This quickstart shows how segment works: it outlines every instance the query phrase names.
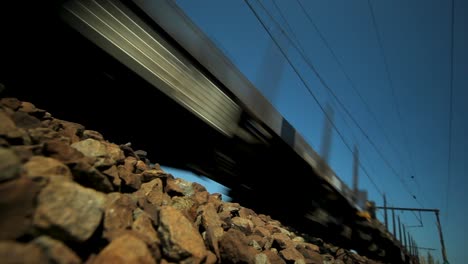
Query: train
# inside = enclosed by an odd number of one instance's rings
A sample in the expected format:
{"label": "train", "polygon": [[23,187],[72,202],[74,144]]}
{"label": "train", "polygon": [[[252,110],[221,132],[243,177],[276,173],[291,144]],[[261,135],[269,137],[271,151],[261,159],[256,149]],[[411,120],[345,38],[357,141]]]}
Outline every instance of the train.
{"label": "train", "polygon": [[[268,101],[225,55],[172,0],[63,0],[47,3],[34,3],[27,7],[18,4],[7,9],[20,15],[21,23],[12,21],[10,32],[6,35],[12,45],[2,50],[5,61],[0,80],[13,90],[8,92],[23,100],[30,100],[51,110],[58,118],[62,115],[100,131],[115,142],[130,141],[135,146],[147,149],[151,159],[165,165],[188,170],[212,179],[228,187],[233,200],[262,213],[267,214],[298,230],[324,239],[344,248],[353,249],[367,257],[389,263],[416,263],[417,259],[408,252],[371,213],[368,202],[345,184],[303,137]],[[50,93],[61,99],[52,101]]]}

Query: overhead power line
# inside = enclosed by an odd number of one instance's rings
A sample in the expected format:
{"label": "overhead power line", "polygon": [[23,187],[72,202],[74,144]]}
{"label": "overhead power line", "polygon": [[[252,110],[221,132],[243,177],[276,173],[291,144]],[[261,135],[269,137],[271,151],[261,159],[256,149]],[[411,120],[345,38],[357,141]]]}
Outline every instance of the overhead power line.
{"label": "overhead power line", "polygon": [[445,217],[448,219],[449,204],[450,184],[451,172],[452,152],[451,147],[452,149],[452,133],[453,111],[453,94],[454,64],[454,28],[455,24],[454,20],[455,12],[454,13],[455,7],[454,9],[455,4],[454,0],[451,0],[451,36],[450,59],[450,80],[449,84],[450,88],[450,97],[449,99],[450,103],[449,110],[449,119],[448,150],[447,171],[448,169],[447,175],[447,179],[446,202],[446,213]]}
{"label": "overhead power line", "polygon": [[[396,111],[399,120],[400,128],[404,141],[404,143],[410,163],[411,172],[413,177],[415,177],[414,163],[412,154],[408,147],[409,145],[407,134],[405,129],[403,125],[403,121],[402,116],[396,94],[395,87],[394,87],[389,68],[387,57],[385,51],[383,47],[381,35],[376,20],[372,5],[370,0],[368,0],[368,4],[371,16],[372,23],[375,31],[377,41],[381,54],[384,64],[385,71],[387,78],[388,83],[390,88],[393,100],[394,107]],[[419,203],[421,207],[422,205]]]}
{"label": "overhead power line", "polygon": [[[387,166],[398,179],[401,183],[410,196],[417,201],[420,206],[424,208],[416,197],[411,191],[409,187],[400,174],[396,170],[394,167],[383,154],[381,150],[377,146],[370,138],[361,126],[343,103],[329,86],[318,72],[305,54],[304,50],[300,46],[298,47],[288,36],[279,24],[273,17],[266,9],[261,2],[257,0],[258,3],[280,30],[282,34],[286,37],[293,46],[299,53],[308,66],[315,74],[324,87],[325,87],[338,103],[353,122],[359,129]],[[276,42],[273,37],[268,28],[264,26],[271,38]],[[349,150],[352,151],[348,143],[342,138],[343,141]],[[309,91],[309,93],[312,93],[310,88],[307,84],[306,87]],[[262,24],[264,24],[261,20],[257,14],[257,17]],[[285,58],[287,56],[277,44],[277,45],[284,54]],[[363,169],[366,175],[368,175],[367,170]],[[255,12],[249,3],[248,3],[251,8],[253,12]],[[298,76],[300,75],[297,71]],[[293,34],[295,32],[290,32]],[[297,39],[294,35],[293,37]],[[300,76],[301,80],[303,78]]]}
{"label": "overhead power line", "polygon": [[[284,50],[279,44],[272,34],[270,30],[262,20],[257,12],[250,3],[249,0],[244,0],[262,26],[266,31],[272,40],[279,49],[282,54],[295,73],[306,88],[325,116],[339,136],[348,150],[353,153],[351,146],[347,142],[343,136],[341,132],[336,126],[334,122],[326,112],[324,108],[307,83],[300,73],[296,66],[292,63],[289,57]],[[369,179],[379,194],[383,195],[383,193],[378,186],[367,172],[364,166],[359,162],[359,166],[365,174]],[[323,80],[321,76],[317,73],[313,67],[311,67],[318,77],[322,84],[326,85]],[[297,46],[289,39],[282,28],[278,27],[281,31],[284,34],[297,50],[298,50]],[[257,0],[257,1],[265,12],[271,17],[271,16],[263,5]],[[272,20],[277,24],[276,20]]]}
{"label": "overhead power line", "polygon": [[[349,82],[350,86],[364,105],[366,110],[373,119],[379,129],[387,142],[392,148],[395,152],[399,158],[401,163],[405,163],[401,159],[400,154],[396,146],[392,142],[374,113],[371,109],[369,105],[360,92],[357,88],[355,84],[352,80],[349,74],[347,73],[343,64],[336,54],[327,40],[304,6],[300,0],[296,0],[296,1],[302,12],[303,12],[307,19],[314,28],[318,35],[325,45],[336,62],[338,67],[345,77],[348,82]],[[413,175],[415,174],[414,169],[412,165],[412,159],[410,159],[410,169]]]}

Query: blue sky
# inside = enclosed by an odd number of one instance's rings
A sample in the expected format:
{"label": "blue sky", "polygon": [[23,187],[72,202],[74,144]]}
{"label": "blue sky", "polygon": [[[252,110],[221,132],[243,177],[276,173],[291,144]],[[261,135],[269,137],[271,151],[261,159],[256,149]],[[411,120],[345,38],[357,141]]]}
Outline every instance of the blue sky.
{"label": "blue sky", "polygon": [[[443,0],[370,0],[382,46],[381,50],[367,0],[328,0],[300,0],[328,45],[322,39],[295,0],[274,0],[282,13],[313,66],[377,147],[396,173],[388,166],[353,122],[310,69],[256,0],[250,0],[252,4],[287,54],[321,104],[330,104],[334,110],[335,124],[349,144],[359,146],[362,164],[378,186],[378,191],[361,171],[360,188],[368,190],[370,199],[382,204],[381,191],[387,194],[389,204],[393,206],[437,208],[441,210],[442,222],[450,263],[463,263],[468,257],[466,246],[468,211],[464,203],[468,201],[465,193],[468,186],[467,171],[468,125],[464,118],[468,111],[468,49],[468,1],[455,0],[452,139],[450,181],[448,181],[449,126],[451,59],[451,1]],[[304,137],[314,149],[319,151],[324,119],[324,114],[247,5],[241,0],[177,0],[178,4],[197,25],[207,34],[246,76]],[[340,178],[350,186],[352,174],[352,155],[335,132],[333,136],[330,164]],[[419,246],[439,249],[434,254],[441,260],[439,244],[434,214],[424,213],[422,217],[424,228],[408,228]],[[271,0],[262,0],[263,5],[283,28],[286,24]],[[407,226],[419,224],[414,214],[406,212],[398,214]],[[202,180],[198,180],[212,192],[222,192],[219,186]],[[186,174],[176,171],[173,175],[181,177]],[[360,93],[365,102],[357,95],[352,86]],[[328,46],[332,50],[339,62],[335,59]],[[388,75],[384,61],[388,64]]]}

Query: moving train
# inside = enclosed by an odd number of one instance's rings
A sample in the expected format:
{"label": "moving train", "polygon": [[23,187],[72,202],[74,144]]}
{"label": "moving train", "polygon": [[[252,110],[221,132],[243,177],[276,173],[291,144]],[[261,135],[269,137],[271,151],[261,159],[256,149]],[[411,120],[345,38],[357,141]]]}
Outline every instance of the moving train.
{"label": "moving train", "polygon": [[17,15],[9,21],[1,21],[9,27],[5,36],[7,46],[2,51],[4,62],[0,75],[0,81],[10,88],[8,92],[22,100],[28,100],[51,111],[58,117],[62,116],[102,132],[114,142],[131,142],[133,146],[148,150],[150,159],[164,165],[189,170],[212,179],[230,188],[230,198],[261,213],[268,214],[305,233],[320,237],[342,247],[353,249],[368,257],[392,263],[410,263],[411,258],[397,240],[375,219],[366,214],[366,200],[360,198],[342,181],[286,119],[269,103],[257,89],[172,0],[83,0],[38,2],[25,7],[20,3],[6,9]]}

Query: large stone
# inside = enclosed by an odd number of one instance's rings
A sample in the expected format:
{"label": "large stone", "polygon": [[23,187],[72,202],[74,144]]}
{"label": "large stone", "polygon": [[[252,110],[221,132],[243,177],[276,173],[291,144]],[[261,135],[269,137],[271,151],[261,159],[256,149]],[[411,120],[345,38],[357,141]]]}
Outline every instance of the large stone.
{"label": "large stone", "polygon": [[257,254],[257,251],[248,245],[248,242],[244,234],[238,230],[230,229],[221,237],[220,242],[220,249],[221,261],[229,263],[253,263]]}
{"label": "large stone", "polygon": [[222,226],[223,223],[216,212],[214,205],[208,202],[207,204],[199,207],[199,212],[201,220],[201,224],[206,231],[205,238],[210,249],[214,252],[218,259],[220,258],[219,244],[219,240],[224,233]]}
{"label": "large stone", "polygon": [[76,164],[71,165],[72,170],[75,181],[79,183],[84,186],[92,188],[99,191],[107,193],[111,192],[115,189],[107,176],[106,176],[97,169],[89,164],[90,163],[84,158],[74,163]]}
{"label": "large stone", "polygon": [[47,140],[44,145],[44,155],[54,158],[68,165],[72,165],[82,160],[84,156],[81,152],[72,147],[67,143],[60,139],[54,139],[52,140]]}
{"label": "large stone", "polygon": [[130,229],[132,225],[133,221],[133,210],[136,209],[136,205],[129,195],[118,193],[110,193],[108,196],[106,206],[104,220],[104,235],[107,239],[111,240],[115,238],[116,234],[118,235],[120,230]]}
{"label": "large stone", "polygon": [[34,212],[36,198],[40,190],[40,185],[37,183],[26,177],[20,177],[20,178],[8,181],[0,184],[0,240],[9,239],[15,239],[20,237],[27,233],[32,228],[32,216]]}
{"label": "large stone", "polygon": [[235,217],[231,219],[231,222],[232,228],[237,229],[244,233],[244,234],[248,235],[252,234],[254,227],[253,222],[248,219],[239,217]]}
{"label": "large stone", "polygon": [[24,244],[11,241],[0,241],[0,257],[1,263],[6,264],[34,263],[40,264],[44,264],[48,263],[47,257],[37,245],[33,244]]}
{"label": "large stone", "polygon": [[189,220],[178,210],[170,206],[162,206],[159,212],[159,224],[158,231],[162,244],[164,254],[170,259],[174,261],[183,261],[189,263],[201,263],[205,258],[207,253],[205,247],[202,237],[200,235]]}
{"label": "large stone", "polygon": [[286,235],[282,233],[274,233],[272,236],[272,237],[274,241],[273,247],[277,248],[278,250],[283,249],[290,248],[294,248],[294,242]]}
{"label": "large stone", "polygon": [[295,262],[300,260],[304,260],[304,256],[298,251],[294,248],[287,248],[280,251],[280,254],[284,260],[285,259],[288,262]]}
{"label": "large stone", "polygon": [[145,243],[137,237],[128,234],[119,237],[111,242],[109,245],[104,248],[92,262],[94,264],[106,264],[110,263],[115,264],[154,264],[156,263]]}
{"label": "large stone", "polygon": [[160,169],[150,169],[146,170],[141,173],[142,179],[143,182],[147,182],[152,181],[152,180],[157,178],[166,179],[171,177],[171,175],[167,173]]}
{"label": "large stone", "polygon": [[41,127],[36,127],[38,128],[29,129],[28,132],[31,138],[33,143],[39,143],[44,142],[50,140],[58,139],[62,136],[61,135],[55,131],[49,128]]}
{"label": "large stone", "polygon": [[118,170],[116,166],[114,165],[109,168],[103,171],[103,173],[112,179],[112,183],[115,187],[120,188],[122,180],[120,179]]}
{"label": "large stone", "polygon": [[139,236],[142,240],[146,242],[154,258],[157,260],[162,258],[162,254],[160,248],[161,242],[157,233],[153,226],[153,222],[150,216],[143,212],[136,217],[132,225],[132,230],[139,234]]}
{"label": "large stone", "polygon": [[161,180],[162,179],[157,178],[147,183],[142,184],[140,189],[136,192],[135,191],[135,196],[139,199],[145,198],[150,204],[157,205],[161,205],[164,203],[169,203],[171,202],[170,198],[167,194],[163,192],[163,184]]}
{"label": "large stone", "polygon": [[106,146],[106,150],[107,154],[110,158],[116,162],[122,162],[125,158],[125,156],[123,152],[118,145],[106,141],[102,141],[102,143]]}
{"label": "large stone", "polygon": [[60,241],[51,238],[47,236],[40,236],[31,242],[38,245],[47,256],[50,263],[63,264],[78,264],[82,262],[80,258],[69,248],[65,244]]}
{"label": "large stone", "polygon": [[21,101],[20,101],[16,98],[11,97],[7,97],[5,98],[1,98],[0,101],[0,105],[6,107],[10,108],[11,109],[16,111],[17,110],[21,107]]}
{"label": "large stone", "polygon": [[106,197],[104,194],[95,191],[95,190],[83,187],[73,182],[61,181],[57,181],[49,183],[40,193],[38,199],[38,206],[34,215],[34,225],[40,229],[54,237],[82,242],[90,238],[100,223],[102,218]]}
{"label": "large stone", "polygon": [[192,182],[187,181],[183,179],[178,178],[176,179],[168,179],[167,181],[167,185],[165,191],[171,196],[191,196],[193,195],[195,191],[193,187]]}
{"label": "large stone", "polygon": [[83,132],[85,130],[84,126],[81,125],[76,123],[66,121],[58,119],[53,119],[51,123],[51,127],[56,131],[63,136],[68,137],[71,141],[73,143],[79,142],[80,138],[80,136]]}
{"label": "large stone", "polygon": [[41,126],[41,121],[37,118],[28,114],[28,113],[18,111],[14,113],[12,117],[15,124],[18,128],[29,129],[36,128],[40,126]]}
{"label": "large stone", "polygon": [[84,130],[83,133],[82,137],[83,139],[87,139],[89,138],[101,141],[104,140],[103,135],[100,133],[96,131],[92,130]]}
{"label": "large stone", "polygon": [[37,108],[36,106],[29,102],[21,102],[21,107],[20,105],[19,111],[21,111],[29,114],[35,117],[40,118],[44,118],[46,111],[42,109]]}
{"label": "large stone", "polygon": [[117,169],[118,169],[120,179],[124,181],[122,182],[126,185],[125,186],[131,187],[131,188],[136,190],[140,189],[141,185],[141,175],[133,173],[129,171],[122,165],[118,165]]}
{"label": "large stone", "polygon": [[107,149],[105,144],[104,144],[100,141],[93,139],[89,138],[72,144],[71,147],[75,148],[86,156],[95,158],[98,157],[103,157],[107,156]]}
{"label": "large stone", "polygon": [[23,166],[27,177],[34,179],[39,179],[43,178],[47,179],[51,181],[56,180],[67,180],[71,181],[73,178],[72,174],[69,168],[64,164],[56,159],[42,156],[34,156]]}
{"label": "large stone", "polygon": [[286,262],[275,252],[270,250],[266,250],[261,253],[265,254],[268,258],[268,263],[273,264],[286,264]]}
{"label": "large stone", "polygon": [[0,148],[0,182],[2,181],[9,180],[18,176],[21,168],[21,161],[20,159],[13,150],[5,148]]}
{"label": "large stone", "polygon": [[0,135],[7,135],[11,132],[17,129],[15,124],[9,115],[2,109],[0,109]]}

